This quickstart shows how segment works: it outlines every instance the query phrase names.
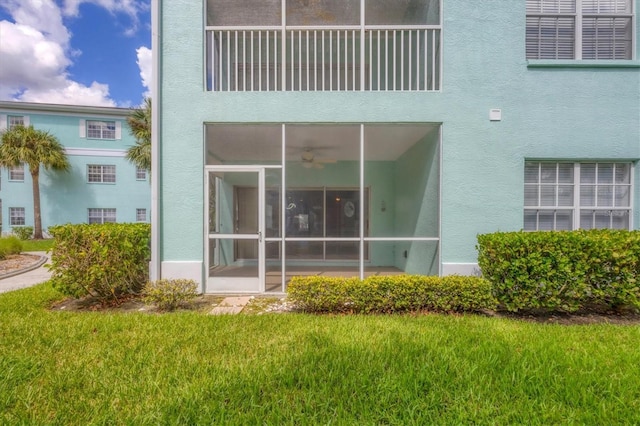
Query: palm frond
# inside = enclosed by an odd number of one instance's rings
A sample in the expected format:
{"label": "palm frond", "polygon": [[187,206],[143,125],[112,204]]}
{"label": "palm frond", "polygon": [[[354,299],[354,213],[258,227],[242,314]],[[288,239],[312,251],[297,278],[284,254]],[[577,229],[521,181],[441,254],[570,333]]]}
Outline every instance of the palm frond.
{"label": "palm frond", "polygon": [[144,107],[133,109],[127,120],[132,136],[136,139],[136,144],[130,147],[127,152],[126,158],[138,167],[151,171],[151,126],[152,104],[150,98],[145,98]]}

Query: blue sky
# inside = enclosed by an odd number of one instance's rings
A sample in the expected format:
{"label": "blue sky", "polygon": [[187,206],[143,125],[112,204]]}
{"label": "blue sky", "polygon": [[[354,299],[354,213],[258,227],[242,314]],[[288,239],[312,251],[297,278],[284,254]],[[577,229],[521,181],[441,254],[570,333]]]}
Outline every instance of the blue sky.
{"label": "blue sky", "polygon": [[149,96],[151,69],[150,0],[0,0],[0,100],[81,105],[130,107],[140,105],[144,96]]}

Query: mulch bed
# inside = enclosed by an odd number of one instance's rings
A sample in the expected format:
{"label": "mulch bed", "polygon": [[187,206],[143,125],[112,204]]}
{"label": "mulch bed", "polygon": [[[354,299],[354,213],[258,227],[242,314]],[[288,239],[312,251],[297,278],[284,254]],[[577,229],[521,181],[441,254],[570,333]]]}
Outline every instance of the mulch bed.
{"label": "mulch bed", "polygon": [[4,275],[23,269],[36,264],[41,259],[40,256],[28,254],[20,254],[16,255],[11,255],[7,256],[5,260],[0,260],[0,278]]}

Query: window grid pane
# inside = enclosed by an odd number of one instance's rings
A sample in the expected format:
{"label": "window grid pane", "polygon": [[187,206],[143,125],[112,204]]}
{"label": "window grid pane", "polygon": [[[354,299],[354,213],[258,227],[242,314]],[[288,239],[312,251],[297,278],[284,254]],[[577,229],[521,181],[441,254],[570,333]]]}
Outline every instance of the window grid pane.
{"label": "window grid pane", "polygon": [[88,211],[88,224],[116,223],[116,208],[89,208]]}
{"label": "window grid pane", "polygon": [[12,226],[21,226],[25,225],[25,208],[21,207],[11,207],[13,208],[9,208],[10,224]]}
{"label": "window grid pane", "polygon": [[[524,207],[524,230],[568,230],[577,228],[590,229],[598,228],[629,229],[632,215],[631,196],[633,189],[631,171],[631,163],[569,163],[525,162]],[[579,169],[578,201],[576,206],[575,193],[576,187],[569,183],[578,181],[574,180]],[[573,215],[577,208],[579,212],[579,223],[574,223]]]}
{"label": "window grid pane", "polygon": [[142,209],[138,208],[137,210],[136,208],[136,221],[139,222],[146,222],[147,220],[146,209]]}
{"label": "window grid pane", "polygon": [[9,180],[12,181],[24,181],[24,165],[20,165],[18,166],[10,167],[9,170]]}
{"label": "window grid pane", "polygon": [[93,183],[116,183],[115,165],[87,165],[88,182]]}
{"label": "window grid pane", "polygon": [[9,116],[8,119],[8,129],[12,129],[17,126],[24,126],[25,124],[24,120],[24,116]]}
{"label": "window grid pane", "polygon": [[[526,59],[574,59],[599,60],[629,60],[633,58],[633,35],[634,29],[632,0],[582,0],[580,9],[576,10],[576,0],[526,0]],[[581,41],[582,48],[580,52],[575,53],[576,38]],[[581,19],[582,25],[577,28],[575,26],[576,18]]]}
{"label": "window grid pane", "polygon": [[86,121],[87,136],[88,138],[99,139],[115,139],[116,134],[115,131],[116,127],[115,122],[111,121]]}
{"label": "window grid pane", "polygon": [[136,179],[139,180],[146,180],[146,170],[143,168],[136,168]]}

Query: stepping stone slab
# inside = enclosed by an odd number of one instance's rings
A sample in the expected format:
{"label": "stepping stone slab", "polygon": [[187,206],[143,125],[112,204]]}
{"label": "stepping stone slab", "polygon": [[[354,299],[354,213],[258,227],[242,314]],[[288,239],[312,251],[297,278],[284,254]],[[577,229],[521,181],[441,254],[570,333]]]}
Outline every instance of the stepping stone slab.
{"label": "stepping stone slab", "polygon": [[253,298],[249,296],[243,296],[241,297],[226,297],[218,306],[213,308],[210,312],[211,315],[215,315],[236,314],[240,313],[246,305]]}

